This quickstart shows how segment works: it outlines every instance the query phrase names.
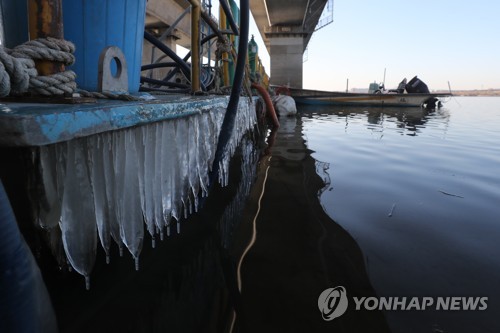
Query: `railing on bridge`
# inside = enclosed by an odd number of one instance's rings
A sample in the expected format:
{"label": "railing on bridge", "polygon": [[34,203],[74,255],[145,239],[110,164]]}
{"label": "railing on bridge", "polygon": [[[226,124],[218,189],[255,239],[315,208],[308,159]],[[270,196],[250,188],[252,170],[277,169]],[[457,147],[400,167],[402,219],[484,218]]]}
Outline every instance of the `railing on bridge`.
{"label": "railing on bridge", "polygon": [[316,31],[328,25],[333,22],[333,0],[328,0],[315,28],[315,32]]}

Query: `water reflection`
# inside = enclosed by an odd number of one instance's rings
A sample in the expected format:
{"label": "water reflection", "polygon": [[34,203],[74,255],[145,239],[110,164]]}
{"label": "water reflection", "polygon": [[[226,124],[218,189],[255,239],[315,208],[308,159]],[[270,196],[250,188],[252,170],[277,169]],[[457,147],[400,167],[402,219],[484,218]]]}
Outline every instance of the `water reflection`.
{"label": "water reflection", "polygon": [[[398,133],[410,136],[416,136],[427,126],[432,119],[437,118],[447,123],[450,116],[447,109],[441,109],[435,110],[416,107],[389,107],[379,108],[332,106],[301,105],[301,114],[305,117],[322,121],[329,121],[333,118],[344,119],[346,130],[351,125],[366,121],[365,127],[369,130],[383,134],[384,129],[388,127],[393,127]],[[386,126],[388,122],[391,126]]]}
{"label": "water reflection", "polygon": [[489,297],[488,309],[484,311],[386,311],[386,316],[392,331],[397,332],[497,332],[500,328],[495,314],[500,310],[500,290],[497,282],[500,278],[500,262],[497,255],[500,232],[498,225],[498,204],[500,197],[496,184],[500,184],[498,169],[498,146],[500,122],[497,99],[463,99],[460,107],[432,111],[403,109],[399,110],[309,109],[304,117],[303,131],[314,158],[330,164],[328,172],[332,182],[332,189],[322,193],[320,200],[327,214],[350,233],[361,248],[370,281],[379,296],[418,297],[462,296]]}
{"label": "water reflection", "polygon": [[[362,254],[355,240],[341,227],[326,215],[318,199],[318,194],[329,188],[327,172],[329,165],[320,163],[313,159],[302,135],[302,118],[283,118],[270,156],[264,156],[259,167],[258,177],[250,195],[250,199],[242,216],[242,221],[236,233],[231,253],[237,258],[244,255],[241,265],[241,309],[237,314],[235,328],[237,332],[318,332],[345,331],[359,332],[376,330],[380,332],[389,331],[383,315],[377,311],[354,311],[354,307],[349,308],[343,316],[332,321],[324,321],[318,308],[318,298],[323,290],[340,285],[347,289],[349,297],[375,295],[366,273]],[[318,176],[317,170],[322,170],[324,178]]]}
{"label": "water reflection", "polygon": [[[173,236],[157,244],[155,250],[145,246],[140,271],[136,272],[130,269],[130,261],[125,258],[116,259],[108,265],[103,264],[104,260],[99,260],[92,275],[94,282],[90,291],[86,291],[74,274],[58,272],[45,272],[46,279],[51,295],[59,324],[60,332],[221,332],[228,324],[233,306],[231,302],[225,276],[227,261],[220,245],[220,238],[208,227],[202,227],[208,222],[192,217],[180,236]],[[117,249],[112,253],[118,256]]]}

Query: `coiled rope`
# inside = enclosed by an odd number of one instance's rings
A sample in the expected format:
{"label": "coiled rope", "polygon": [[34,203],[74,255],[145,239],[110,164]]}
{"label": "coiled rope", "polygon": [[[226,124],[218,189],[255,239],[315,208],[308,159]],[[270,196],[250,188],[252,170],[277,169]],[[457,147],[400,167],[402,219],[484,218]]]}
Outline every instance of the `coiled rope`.
{"label": "coiled rope", "polygon": [[10,96],[19,96],[28,93],[33,95],[54,96],[68,95],[71,96],[75,92],[79,92],[80,96],[104,99],[113,99],[129,101],[136,101],[140,100],[138,97],[127,94],[119,94],[111,92],[91,92],[84,90],[77,89],[76,78],[76,73],[70,70],[50,75],[40,75],[35,67],[35,60],[42,60],[61,63],[67,66],[72,65],[75,61],[74,51],[76,46],[71,42],[66,40],[48,37],[28,41],[12,49],[8,49],[0,46],[0,97]]}
{"label": "coiled rope", "polygon": [[39,75],[35,67],[35,60],[43,60],[61,63],[65,65],[70,65],[75,62],[75,58],[73,54],[75,50],[74,44],[65,40],[48,37],[32,40],[24,43],[12,49],[4,48],[0,46],[0,97],[4,97],[10,95],[21,95],[29,92],[30,94],[49,96],[71,94],[76,90],[76,75],[72,70],[67,70],[63,72],[45,76]]}

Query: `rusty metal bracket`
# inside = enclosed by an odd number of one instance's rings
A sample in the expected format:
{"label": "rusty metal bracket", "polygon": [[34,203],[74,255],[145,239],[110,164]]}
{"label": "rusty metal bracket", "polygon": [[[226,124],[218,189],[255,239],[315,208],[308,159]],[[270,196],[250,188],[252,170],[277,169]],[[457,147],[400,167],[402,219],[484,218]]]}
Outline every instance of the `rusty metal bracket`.
{"label": "rusty metal bracket", "polygon": [[[28,16],[30,40],[41,38],[51,37],[59,39],[64,39],[63,28],[62,0],[28,0]],[[45,75],[43,76],[64,72],[65,67],[62,63],[45,60],[36,60],[35,62],[39,75]]]}

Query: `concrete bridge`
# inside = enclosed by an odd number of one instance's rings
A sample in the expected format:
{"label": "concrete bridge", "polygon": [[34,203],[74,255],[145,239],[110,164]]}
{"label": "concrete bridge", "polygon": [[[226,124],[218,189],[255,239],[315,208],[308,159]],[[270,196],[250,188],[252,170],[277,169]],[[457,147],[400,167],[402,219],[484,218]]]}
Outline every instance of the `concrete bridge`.
{"label": "concrete bridge", "polygon": [[302,80],[303,54],[313,33],[321,26],[320,18],[326,5],[332,6],[334,1],[322,0],[255,0],[250,2],[250,8],[265,44],[270,55],[271,67],[271,84],[302,88]]}

